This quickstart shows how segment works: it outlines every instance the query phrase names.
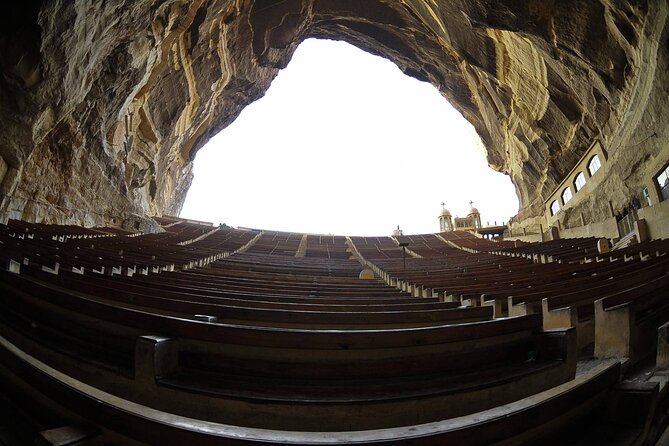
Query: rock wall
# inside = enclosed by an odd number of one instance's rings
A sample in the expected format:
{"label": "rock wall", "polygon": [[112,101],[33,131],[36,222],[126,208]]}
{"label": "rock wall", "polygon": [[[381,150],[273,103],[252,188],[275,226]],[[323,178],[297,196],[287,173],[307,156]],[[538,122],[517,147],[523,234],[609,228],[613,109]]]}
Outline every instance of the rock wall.
{"label": "rock wall", "polygon": [[624,199],[639,187],[660,148],[666,146],[669,102],[667,0],[629,1],[605,0],[456,0],[445,2],[429,0],[118,0],[46,1],[40,2],[11,2],[1,30],[0,107],[0,216],[40,221],[93,224],[136,220],[151,215],[178,214],[191,180],[193,156],[207,140],[235,119],[243,107],[262,96],[279,70],[286,66],[300,41],[310,37],[344,40],[395,62],[406,74],[431,83],[475,126],[486,147],[490,166],[511,176],[522,204],[517,219],[529,221],[543,212],[543,203],[596,137],[601,140],[614,166],[608,180],[579,211],[593,221],[608,212],[601,203]]}

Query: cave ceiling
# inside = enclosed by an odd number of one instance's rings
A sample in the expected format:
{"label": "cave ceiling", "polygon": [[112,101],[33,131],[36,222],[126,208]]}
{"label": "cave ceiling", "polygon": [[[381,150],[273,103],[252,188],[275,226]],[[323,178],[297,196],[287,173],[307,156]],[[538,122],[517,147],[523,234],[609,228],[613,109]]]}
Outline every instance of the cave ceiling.
{"label": "cave ceiling", "polygon": [[621,164],[610,181],[631,181],[638,176],[629,170],[653,154],[653,146],[631,150],[632,143],[648,133],[667,135],[667,1],[561,0],[451,0],[364,0],[105,0],[12,2],[0,33],[0,102],[0,157],[0,214],[32,220],[63,223],[104,224],[131,216],[178,215],[192,178],[192,162],[198,149],[239,115],[245,106],[263,96],[278,71],[286,66],[298,45],[307,37],[343,40],[394,62],[405,74],[430,83],[472,123],[485,145],[489,166],[510,175],[522,205],[518,219],[530,219],[542,213],[545,200],[595,140],[601,141],[612,161]]}

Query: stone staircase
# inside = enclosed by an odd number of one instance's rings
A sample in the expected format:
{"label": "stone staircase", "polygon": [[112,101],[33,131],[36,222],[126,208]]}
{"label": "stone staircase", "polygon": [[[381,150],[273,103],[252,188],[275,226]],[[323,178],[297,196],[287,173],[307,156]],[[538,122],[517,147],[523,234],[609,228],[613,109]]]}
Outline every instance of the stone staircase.
{"label": "stone staircase", "polygon": [[634,244],[638,243],[637,237],[635,232],[630,232],[630,233],[624,236],[614,243],[612,250],[622,249]]}
{"label": "stone staircase", "polygon": [[297,250],[295,254],[295,257],[304,257],[306,256],[307,248],[307,234],[304,234],[301,239],[300,243]]}

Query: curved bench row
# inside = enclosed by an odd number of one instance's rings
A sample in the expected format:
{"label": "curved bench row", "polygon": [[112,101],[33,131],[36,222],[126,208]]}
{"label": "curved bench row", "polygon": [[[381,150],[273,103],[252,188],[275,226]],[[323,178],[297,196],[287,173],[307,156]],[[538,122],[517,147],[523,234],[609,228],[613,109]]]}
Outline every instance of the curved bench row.
{"label": "curved bench row", "polygon": [[609,390],[617,381],[620,373],[618,362],[604,363],[569,382],[510,404],[463,417],[429,423],[412,424],[402,427],[357,431],[303,432],[282,429],[260,429],[203,421],[156,409],[115,396],[72,378],[31,356],[0,337],[0,356],[4,365],[0,370],[4,383],[12,383],[15,393],[34,398],[36,391],[60,408],[59,417],[81,421],[77,414],[87,414],[85,418],[105,428],[101,439],[117,444],[130,439],[150,444],[247,445],[259,444],[308,445],[347,445],[362,444],[431,446],[444,444],[493,445],[509,444],[528,445],[556,439],[555,434],[567,432],[574,422],[597,410]]}

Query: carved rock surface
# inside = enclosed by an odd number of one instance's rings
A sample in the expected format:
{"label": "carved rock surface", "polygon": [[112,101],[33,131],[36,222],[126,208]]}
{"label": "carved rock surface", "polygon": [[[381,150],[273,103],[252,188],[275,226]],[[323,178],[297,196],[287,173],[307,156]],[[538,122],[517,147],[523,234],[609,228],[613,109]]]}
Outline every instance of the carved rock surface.
{"label": "carved rock surface", "polygon": [[461,0],[443,1],[421,0],[114,0],[77,1],[9,2],[0,33],[0,120],[0,216],[50,222],[96,224],[179,212],[192,177],[192,161],[197,150],[238,116],[243,107],[262,96],[280,69],[286,66],[300,41],[310,37],[344,40],[395,62],[406,74],[431,83],[473,124],[485,144],[490,166],[512,176],[522,207],[518,219],[528,221],[541,214],[546,199],[596,138],[601,140],[613,169],[604,185],[576,211],[591,221],[607,215],[609,201],[622,203],[632,193],[638,193],[647,164],[667,141],[669,114],[669,41],[667,0],[629,1],[607,0]]}

